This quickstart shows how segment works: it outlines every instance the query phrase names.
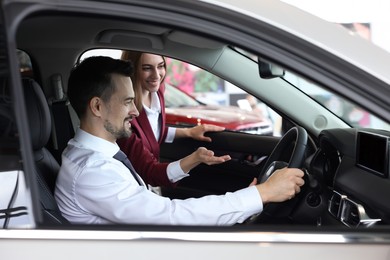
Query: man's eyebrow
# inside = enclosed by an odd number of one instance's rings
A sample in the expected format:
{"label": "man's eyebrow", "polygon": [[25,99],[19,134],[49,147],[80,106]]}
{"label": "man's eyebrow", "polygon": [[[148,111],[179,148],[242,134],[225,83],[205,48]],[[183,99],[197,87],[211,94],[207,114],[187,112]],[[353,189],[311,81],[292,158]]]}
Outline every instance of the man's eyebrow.
{"label": "man's eyebrow", "polygon": [[127,101],[131,101],[135,99],[135,97],[133,96],[129,97],[127,97],[123,100]]}

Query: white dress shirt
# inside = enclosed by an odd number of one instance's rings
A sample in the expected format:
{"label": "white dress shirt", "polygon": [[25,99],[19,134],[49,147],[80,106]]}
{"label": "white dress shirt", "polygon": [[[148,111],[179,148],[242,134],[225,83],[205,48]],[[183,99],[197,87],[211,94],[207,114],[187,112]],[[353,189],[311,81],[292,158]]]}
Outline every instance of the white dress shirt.
{"label": "white dress shirt", "polygon": [[[151,92],[151,105],[149,109],[149,107],[144,105],[143,108],[144,108],[153,132],[155,136],[156,140],[159,140],[161,131],[161,124],[159,118],[161,111],[161,105],[157,92]],[[164,141],[164,142],[168,143],[172,143],[174,139],[176,132],[176,128],[174,127],[168,127],[167,135]]]}
{"label": "white dress shirt", "polygon": [[217,196],[207,196],[197,199],[193,198],[184,200],[171,200],[156,194],[139,185],[127,168],[119,161],[113,158],[119,149],[117,145],[78,129],[74,138],[70,140],[62,156],[62,164],[56,184],[55,197],[62,213],[71,223],[96,224],[124,223],[141,224],[195,225],[229,225],[242,222],[252,215],[260,212],[263,207],[261,198],[256,187],[252,186],[235,192]]}
{"label": "white dress shirt", "polygon": [[[159,140],[161,131],[161,124],[159,119],[161,111],[161,104],[157,92],[151,92],[151,104],[150,108],[147,106],[143,106],[156,140]],[[188,172],[183,171],[180,165],[180,159],[169,164],[167,168],[167,175],[169,180],[173,183],[177,182],[182,179],[189,176]],[[172,127],[168,127],[168,132],[166,137],[165,142],[172,143],[176,132],[176,128]]]}

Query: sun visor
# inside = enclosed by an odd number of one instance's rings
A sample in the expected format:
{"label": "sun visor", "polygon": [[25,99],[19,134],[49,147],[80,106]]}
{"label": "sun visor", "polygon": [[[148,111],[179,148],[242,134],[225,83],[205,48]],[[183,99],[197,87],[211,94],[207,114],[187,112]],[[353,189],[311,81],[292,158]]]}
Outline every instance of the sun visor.
{"label": "sun visor", "polygon": [[213,49],[219,49],[223,47],[225,45],[221,43],[213,40],[212,40],[196,35],[184,32],[178,31],[171,31],[173,32],[169,33],[167,37],[170,41],[187,45],[194,47],[200,48]]}
{"label": "sun visor", "polygon": [[161,34],[151,34],[139,32],[124,30],[106,30],[101,32],[96,36],[96,40],[98,43],[123,45],[124,46],[128,46],[131,42],[131,46],[148,46],[154,49],[162,50],[164,47],[164,42]]}

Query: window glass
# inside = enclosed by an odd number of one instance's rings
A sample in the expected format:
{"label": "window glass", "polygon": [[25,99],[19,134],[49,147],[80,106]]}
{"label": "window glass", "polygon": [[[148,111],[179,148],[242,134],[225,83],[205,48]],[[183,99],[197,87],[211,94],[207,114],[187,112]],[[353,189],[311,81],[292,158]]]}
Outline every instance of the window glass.
{"label": "window glass", "polygon": [[[280,117],[263,103],[259,100],[226,81],[200,68],[185,62],[166,57],[167,68],[165,80],[166,88],[165,92],[166,114],[167,125],[186,126],[190,126],[198,124],[212,124],[222,126],[231,131],[245,132],[250,134],[271,135],[280,135]],[[120,50],[95,49],[85,52],[80,59],[81,60],[91,56],[102,55],[109,56],[115,58],[120,58],[121,54]]]}
{"label": "window glass", "polygon": [[316,101],[346,122],[352,127],[361,128],[373,128],[390,129],[390,125],[385,122],[367,111],[359,106],[351,102],[346,99],[324,89],[315,84],[304,79],[290,72],[286,72],[284,78],[293,85],[301,90]]}
{"label": "window glass", "polygon": [[166,91],[167,123],[172,124],[176,124],[193,125],[199,123],[204,123],[220,125],[225,127],[229,130],[249,133],[254,134],[273,135],[273,126],[269,109],[261,102],[252,96],[226,81],[202,69],[187,63],[175,59],[167,58],[167,73],[165,81],[168,85]]}

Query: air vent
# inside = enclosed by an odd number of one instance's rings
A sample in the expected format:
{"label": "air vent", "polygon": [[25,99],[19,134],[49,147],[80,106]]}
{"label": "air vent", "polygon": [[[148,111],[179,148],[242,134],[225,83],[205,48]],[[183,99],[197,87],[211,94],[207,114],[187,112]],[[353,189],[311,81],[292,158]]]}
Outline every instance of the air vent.
{"label": "air vent", "polygon": [[342,206],[343,200],[347,197],[339,193],[335,191],[333,191],[333,194],[329,202],[328,210],[335,218],[339,218],[341,213]]}
{"label": "air vent", "polygon": [[341,222],[348,226],[348,227],[369,226],[373,225],[381,221],[381,219],[374,219],[369,217],[366,212],[363,206],[355,202],[348,198],[346,198],[345,200],[344,198],[342,205],[342,209],[340,218]]}
{"label": "air vent", "polygon": [[350,227],[356,227],[358,226],[360,222],[359,205],[355,204],[355,203],[348,199],[346,199],[345,201],[344,199],[343,207],[341,212],[341,216],[340,216],[342,223]]}
{"label": "air vent", "polygon": [[353,201],[346,196],[339,193],[334,190],[332,196],[329,202],[328,211],[329,213],[344,224],[349,227],[368,226],[374,225],[376,223],[381,221],[381,219],[370,218],[367,214],[363,206]]}

